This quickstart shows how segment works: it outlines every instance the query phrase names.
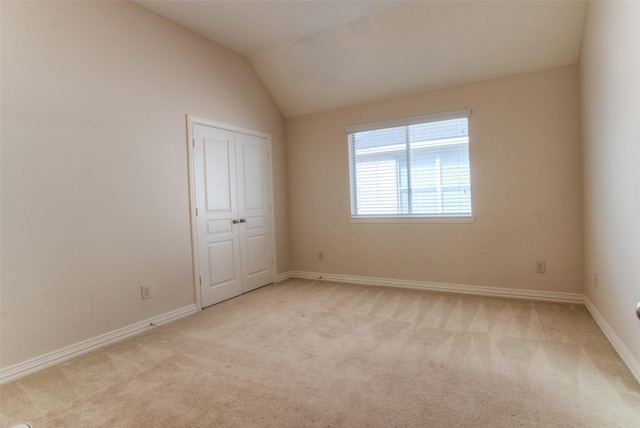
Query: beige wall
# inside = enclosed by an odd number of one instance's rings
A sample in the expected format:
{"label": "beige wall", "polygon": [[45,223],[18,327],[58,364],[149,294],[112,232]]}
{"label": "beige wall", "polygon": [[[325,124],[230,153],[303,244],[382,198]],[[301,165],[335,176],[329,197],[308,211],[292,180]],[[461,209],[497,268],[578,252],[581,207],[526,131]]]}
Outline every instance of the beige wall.
{"label": "beige wall", "polygon": [[[294,270],[531,290],[581,293],[583,280],[581,170],[578,82],[577,66],[560,68],[520,75],[290,119],[286,120],[290,213],[291,263]],[[456,110],[472,108],[470,123],[470,148],[473,208],[476,219],[474,224],[350,224],[348,220],[350,212],[347,142],[344,126],[370,122]],[[535,260],[546,260],[546,274],[534,274]],[[317,250],[325,250],[325,261],[317,261]]]}
{"label": "beige wall", "polygon": [[[1,365],[6,367],[80,341],[194,303],[192,268],[185,113],[270,133],[273,139],[277,237],[278,272],[289,271],[288,251],[284,129],[283,118],[245,58],[212,43],[130,2],[2,2],[2,210]],[[151,285],[153,298],[143,302],[140,298],[140,285]]]}
{"label": "beige wall", "polygon": [[[635,314],[635,306],[640,300],[640,193],[638,187],[640,183],[640,57],[638,49],[640,45],[640,2],[594,2],[589,4],[580,65],[582,108],[582,126],[584,161],[585,213],[585,294],[635,358],[636,376],[640,375],[640,323]],[[598,288],[593,281],[593,274],[598,273]]]}

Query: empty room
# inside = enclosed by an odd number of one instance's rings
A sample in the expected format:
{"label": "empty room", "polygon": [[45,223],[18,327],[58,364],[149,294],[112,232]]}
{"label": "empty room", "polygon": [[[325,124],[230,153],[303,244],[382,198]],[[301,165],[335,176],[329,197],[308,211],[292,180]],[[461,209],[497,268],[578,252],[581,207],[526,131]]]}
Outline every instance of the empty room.
{"label": "empty room", "polygon": [[14,1],[0,0],[1,207],[0,227],[0,427],[410,427],[483,426],[637,427],[640,422],[640,147],[638,129],[640,114],[640,1],[588,1]]}

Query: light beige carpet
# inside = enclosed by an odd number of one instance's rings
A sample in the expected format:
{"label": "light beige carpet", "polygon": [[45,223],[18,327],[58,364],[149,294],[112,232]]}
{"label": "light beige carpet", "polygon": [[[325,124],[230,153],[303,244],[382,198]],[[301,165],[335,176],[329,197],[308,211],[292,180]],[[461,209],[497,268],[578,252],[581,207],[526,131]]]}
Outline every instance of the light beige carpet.
{"label": "light beige carpet", "polygon": [[7,427],[24,420],[37,427],[437,427],[452,426],[515,427],[519,426],[604,427],[640,427],[640,388],[583,306],[299,280],[288,280],[208,308],[192,316],[0,387],[1,424]]}

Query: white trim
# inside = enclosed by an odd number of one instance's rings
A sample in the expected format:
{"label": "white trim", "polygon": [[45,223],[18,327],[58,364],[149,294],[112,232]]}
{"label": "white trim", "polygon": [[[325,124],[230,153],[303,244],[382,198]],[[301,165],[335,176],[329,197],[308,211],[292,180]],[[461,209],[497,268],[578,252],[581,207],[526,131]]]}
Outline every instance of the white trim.
{"label": "white trim", "polygon": [[179,319],[197,312],[196,305],[193,304],[152,318],[109,332],[75,344],[17,364],[0,370],[0,384],[3,384],[63,362],[72,359],[105,346],[152,329],[156,327]]}
{"label": "white trim", "polygon": [[321,273],[300,271],[291,271],[291,277],[309,279],[319,279],[327,281],[348,283],[364,285],[383,286],[418,289],[473,295],[536,300],[578,304],[584,304],[584,295],[571,293],[512,289],[493,287],[440,283],[421,281],[392,279],[384,278],[342,275]]}
{"label": "white trim", "polygon": [[267,152],[268,160],[269,188],[270,198],[269,203],[270,203],[271,233],[272,277],[272,282],[277,282],[278,275],[277,270],[277,256],[276,233],[276,208],[275,201],[274,180],[273,176],[274,164],[273,148],[272,144],[271,135],[267,135],[266,140],[267,138],[268,154]]}
{"label": "white trim", "polygon": [[271,140],[271,135],[269,134],[238,126],[224,123],[202,118],[187,114],[187,118],[190,131],[191,125],[198,124],[202,125],[209,126],[234,132],[255,136]]}
{"label": "white trim", "polygon": [[281,282],[288,279],[292,277],[291,275],[291,271],[289,271],[282,273],[278,274],[276,279],[275,281],[276,283]]}
{"label": "white trim", "polygon": [[189,179],[189,191],[191,239],[192,255],[192,264],[194,292],[196,300],[195,302],[197,310],[202,310],[202,300],[201,296],[200,279],[198,257],[198,246],[196,210],[196,203],[194,169],[194,144],[193,125],[202,123],[203,119],[188,115],[186,114],[188,159]]}
{"label": "white trim", "polygon": [[448,217],[410,216],[383,217],[379,216],[353,216],[349,218],[349,222],[356,224],[370,223],[402,224],[431,223],[450,223],[467,224],[474,223],[476,217],[472,216],[452,216]]}
{"label": "white trim", "polygon": [[615,350],[637,381],[640,384],[640,363],[633,355],[600,313],[592,302],[585,295],[585,305],[588,310]]}
{"label": "white trim", "polygon": [[455,111],[426,115],[404,118],[353,125],[346,126],[346,130],[347,134],[362,132],[380,129],[384,129],[430,122],[440,121],[470,117],[471,113],[471,109],[464,109]]}

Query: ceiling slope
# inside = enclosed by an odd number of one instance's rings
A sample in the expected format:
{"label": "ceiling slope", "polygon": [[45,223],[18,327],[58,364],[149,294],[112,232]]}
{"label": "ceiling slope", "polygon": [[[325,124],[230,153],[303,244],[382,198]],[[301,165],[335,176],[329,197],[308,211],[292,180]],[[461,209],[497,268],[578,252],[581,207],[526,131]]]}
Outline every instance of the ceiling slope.
{"label": "ceiling slope", "polygon": [[359,1],[233,2],[146,1],[137,3],[246,56],[286,117],[293,117],[330,109],[531,71],[578,63],[587,2],[577,1],[468,1],[380,2]]}

